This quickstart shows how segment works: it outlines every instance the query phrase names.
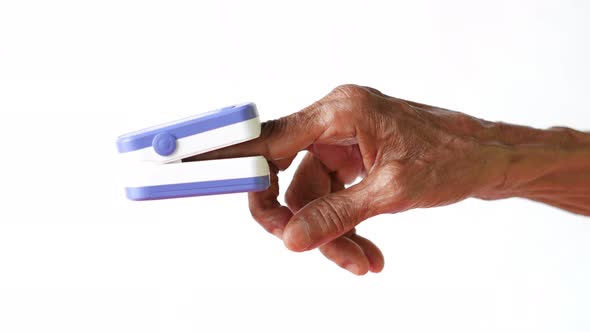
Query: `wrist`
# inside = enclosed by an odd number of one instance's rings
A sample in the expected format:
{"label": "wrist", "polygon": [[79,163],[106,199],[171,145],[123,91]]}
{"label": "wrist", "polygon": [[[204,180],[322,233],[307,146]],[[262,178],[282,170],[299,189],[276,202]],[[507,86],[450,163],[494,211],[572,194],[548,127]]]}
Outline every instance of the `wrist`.
{"label": "wrist", "polygon": [[498,123],[487,126],[479,135],[479,141],[489,151],[490,167],[484,186],[473,196],[484,199],[496,199],[512,197],[520,197],[540,200],[539,197],[544,197],[552,193],[568,191],[564,186],[565,178],[569,177],[569,181],[577,181],[581,175],[590,170],[590,135],[567,128],[553,128],[546,130],[541,130],[527,127]]}

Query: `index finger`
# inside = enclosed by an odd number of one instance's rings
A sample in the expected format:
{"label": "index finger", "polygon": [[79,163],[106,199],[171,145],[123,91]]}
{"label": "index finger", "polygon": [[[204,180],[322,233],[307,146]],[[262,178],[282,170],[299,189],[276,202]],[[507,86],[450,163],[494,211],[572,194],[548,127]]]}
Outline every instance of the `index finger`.
{"label": "index finger", "polygon": [[303,110],[281,118],[262,123],[260,136],[256,139],[191,157],[185,160],[192,161],[244,157],[248,156],[261,155],[270,160],[279,160],[292,157],[300,151],[304,150],[316,141],[327,129],[329,125],[332,112],[330,108],[320,102],[316,103]]}

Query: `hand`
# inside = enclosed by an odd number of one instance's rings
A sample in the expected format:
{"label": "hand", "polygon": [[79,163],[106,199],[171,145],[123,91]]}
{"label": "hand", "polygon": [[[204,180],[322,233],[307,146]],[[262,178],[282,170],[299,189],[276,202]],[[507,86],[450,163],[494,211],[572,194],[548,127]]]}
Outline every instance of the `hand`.
{"label": "hand", "polygon": [[[469,134],[485,126],[486,122],[461,114],[387,96],[372,88],[348,85],[337,88],[324,98],[301,111],[282,118],[264,123],[261,138],[192,158],[200,160],[255,155],[264,155],[270,161],[272,185],[267,191],[248,194],[251,214],[266,230],[282,239],[288,248],[297,252],[319,248],[325,256],[341,266],[358,275],[382,271],[384,260],[381,251],[370,241],[355,233],[355,226],[365,219],[383,213],[398,212],[414,208],[439,206],[461,201],[503,181],[501,170],[506,161],[496,147],[481,144]],[[277,173],[289,166],[295,156],[302,150],[308,151],[297,170],[285,196],[287,207],[281,205],[277,199],[279,192]],[[364,178],[357,184],[345,187],[359,177]]]}

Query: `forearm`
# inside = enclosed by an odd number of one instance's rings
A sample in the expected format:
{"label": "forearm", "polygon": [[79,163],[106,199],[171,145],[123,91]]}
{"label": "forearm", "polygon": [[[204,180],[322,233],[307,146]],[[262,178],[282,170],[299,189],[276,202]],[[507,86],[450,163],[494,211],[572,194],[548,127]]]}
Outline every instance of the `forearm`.
{"label": "forearm", "polygon": [[566,128],[554,128],[547,130],[541,130],[527,127],[510,125],[501,123],[497,124],[487,123],[484,129],[480,130],[476,135],[480,141],[487,145],[493,145],[497,146],[498,156],[496,166],[499,170],[496,174],[495,183],[475,196],[485,199],[494,199],[512,197],[521,197],[545,203],[579,214],[590,215],[590,134]]}

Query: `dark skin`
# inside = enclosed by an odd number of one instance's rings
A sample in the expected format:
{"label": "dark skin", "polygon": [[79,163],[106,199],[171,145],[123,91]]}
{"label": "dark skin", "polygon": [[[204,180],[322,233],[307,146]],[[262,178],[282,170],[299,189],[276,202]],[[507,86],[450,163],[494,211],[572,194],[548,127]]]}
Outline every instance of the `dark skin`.
{"label": "dark skin", "polygon": [[[353,85],[345,85],[337,88],[325,97],[299,112],[263,124],[261,136],[255,140],[190,158],[200,160],[262,155],[269,160],[271,171],[271,187],[266,191],[249,193],[249,207],[254,218],[269,232],[282,239],[288,248],[295,251],[318,249],[330,260],[357,275],[381,271],[384,266],[383,253],[369,240],[355,233],[355,226],[373,216],[384,213],[397,213],[412,209],[448,205],[472,197],[489,200],[511,197],[522,197],[542,202],[571,212],[590,216],[590,134],[566,128],[543,130],[486,121],[464,114],[387,96],[375,89]],[[278,173],[290,166],[297,153],[305,150],[306,154],[285,194],[286,207],[279,203]],[[354,185],[346,186],[360,177],[361,181]]]}

